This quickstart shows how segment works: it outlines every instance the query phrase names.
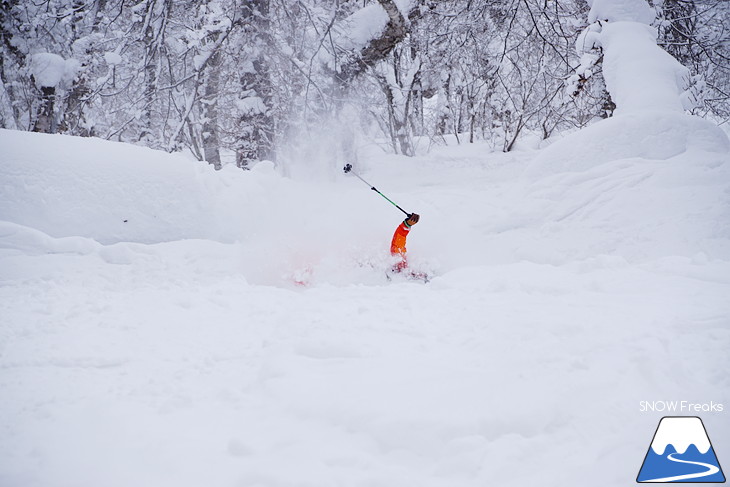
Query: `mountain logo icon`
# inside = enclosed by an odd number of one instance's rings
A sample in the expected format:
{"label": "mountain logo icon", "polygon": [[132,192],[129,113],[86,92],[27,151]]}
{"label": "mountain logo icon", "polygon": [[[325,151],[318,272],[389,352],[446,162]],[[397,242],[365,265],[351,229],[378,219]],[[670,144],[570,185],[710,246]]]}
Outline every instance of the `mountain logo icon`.
{"label": "mountain logo icon", "polygon": [[683,483],[687,482],[698,483],[724,483],[726,479],[722,470],[703,423],[699,417],[676,417],[668,416],[661,419],[646,455],[636,480],[639,483]]}

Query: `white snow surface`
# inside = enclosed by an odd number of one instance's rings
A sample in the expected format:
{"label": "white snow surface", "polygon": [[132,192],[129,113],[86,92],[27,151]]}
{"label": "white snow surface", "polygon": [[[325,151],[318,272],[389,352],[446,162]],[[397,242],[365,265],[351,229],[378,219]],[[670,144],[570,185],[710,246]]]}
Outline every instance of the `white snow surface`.
{"label": "white snow surface", "polygon": [[655,453],[659,455],[663,455],[666,448],[669,444],[673,445],[679,454],[685,453],[688,447],[693,444],[697,447],[700,453],[704,454],[710,449],[711,444],[702,423],[701,419],[697,417],[666,417],[661,420],[651,446]]}
{"label": "white snow surface", "polygon": [[[407,241],[412,266],[435,273],[429,284],[385,277],[391,233],[404,216],[355,178],[341,174],[323,182],[283,179],[269,162],[246,173],[229,167],[219,172],[176,155],[106,141],[0,130],[0,485],[9,487],[318,486],[623,486],[633,481],[661,413],[639,413],[639,401],[673,399],[730,404],[727,352],[730,342],[730,160],[727,143],[701,121],[677,113],[671,124],[685,140],[663,153],[666,139],[652,135],[663,119],[645,113],[630,132],[602,122],[572,136],[576,147],[554,144],[546,152],[490,153],[484,144],[449,147],[412,159],[373,153],[362,157],[359,172],[400,205],[423,216]],[[702,414],[718,452],[730,451],[728,412]],[[602,141],[603,158],[567,168],[549,162],[578,158],[595,141]]]}

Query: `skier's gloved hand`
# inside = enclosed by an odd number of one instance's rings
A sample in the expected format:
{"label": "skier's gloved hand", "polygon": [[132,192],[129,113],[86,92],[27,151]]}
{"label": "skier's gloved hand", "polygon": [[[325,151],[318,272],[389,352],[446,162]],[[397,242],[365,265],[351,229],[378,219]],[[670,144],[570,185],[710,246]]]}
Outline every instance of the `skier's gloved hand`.
{"label": "skier's gloved hand", "polygon": [[413,213],[408,216],[408,218],[404,220],[404,223],[409,227],[414,225],[419,222],[420,217],[417,213]]}

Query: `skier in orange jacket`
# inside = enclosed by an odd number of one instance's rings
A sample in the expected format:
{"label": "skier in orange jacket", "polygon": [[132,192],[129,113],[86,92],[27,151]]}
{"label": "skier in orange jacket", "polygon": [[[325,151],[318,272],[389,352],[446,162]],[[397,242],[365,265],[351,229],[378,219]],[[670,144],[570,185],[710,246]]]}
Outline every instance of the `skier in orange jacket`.
{"label": "skier in orange jacket", "polygon": [[419,222],[420,218],[418,214],[412,213],[399,225],[395,231],[391,244],[391,255],[398,257],[399,261],[393,266],[393,271],[400,272],[408,268],[408,265],[406,255],[406,240],[412,226]]}

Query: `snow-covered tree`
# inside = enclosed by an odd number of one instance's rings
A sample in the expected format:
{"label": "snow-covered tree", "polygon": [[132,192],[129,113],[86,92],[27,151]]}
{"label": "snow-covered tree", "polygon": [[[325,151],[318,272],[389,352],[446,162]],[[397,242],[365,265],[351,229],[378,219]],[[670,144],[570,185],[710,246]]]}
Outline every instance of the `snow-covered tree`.
{"label": "snow-covered tree", "polygon": [[[170,151],[185,150],[219,168],[230,161],[245,169],[253,160],[270,159],[284,164],[309,144],[333,158],[356,158],[355,140],[363,135],[383,141],[393,152],[414,155],[419,139],[440,144],[450,138],[462,143],[484,139],[508,151],[526,134],[546,138],[556,132],[585,125],[610,114],[614,106],[602,80],[602,47],[591,42],[602,27],[598,18],[589,26],[584,22],[589,5],[585,0],[293,0],[178,0],[47,0],[36,2],[0,0],[0,127],[46,131],[127,141]],[[687,100],[693,100],[693,112],[730,120],[730,43],[726,26],[730,6],[721,0],[651,0],[660,45],[689,68]]]}
{"label": "snow-covered tree", "polygon": [[690,82],[695,113],[710,114],[725,122],[730,120],[730,30],[728,26],[730,19],[730,3],[723,0],[653,0],[657,13],[657,25],[659,32],[659,45],[690,70],[692,76]]}

